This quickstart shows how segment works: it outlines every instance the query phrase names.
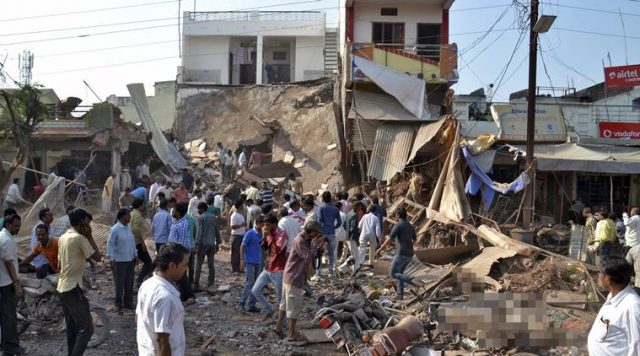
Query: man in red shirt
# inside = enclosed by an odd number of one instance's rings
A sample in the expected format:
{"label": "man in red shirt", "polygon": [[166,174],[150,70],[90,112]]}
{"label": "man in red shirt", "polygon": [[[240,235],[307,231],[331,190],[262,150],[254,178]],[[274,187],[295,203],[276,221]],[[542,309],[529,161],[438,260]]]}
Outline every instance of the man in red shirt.
{"label": "man in red shirt", "polygon": [[264,153],[259,151],[255,148],[253,148],[252,151],[249,162],[249,168],[251,168],[258,167],[262,165],[262,161],[264,157],[273,155],[271,154],[273,153]]}
{"label": "man in red shirt", "polygon": [[285,231],[278,227],[278,220],[276,216],[270,214],[265,217],[264,224],[262,231],[263,236],[262,247],[268,249],[270,253],[268,261],[262,272],[258,277],[252,290],[254,297],[264,306],[267,318],[273,316],[274,312],[274,308],[265,297],[262,292],[263,288],[270,283],[273,283],[276,294],[276,303],[280,303],[282,287],[282,277],[287,259],[287,253],[286,255],[288,237]]}
{"label": "man in red shirt", "polygon": [[188,204],[189,202],[189,194],[184,182],[182,182],[177,189],[172,192],[173,196],[176,200],[177,205],[178,204],[183,204],[181,203]]}

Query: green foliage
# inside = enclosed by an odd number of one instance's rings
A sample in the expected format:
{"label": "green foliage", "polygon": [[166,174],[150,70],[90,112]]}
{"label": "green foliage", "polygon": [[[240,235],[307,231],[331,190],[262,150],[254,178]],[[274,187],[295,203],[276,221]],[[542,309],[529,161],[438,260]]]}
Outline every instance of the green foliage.
{"label": "green foliage", "polygon": [[39,100],[41,85],[24,85],[17,89],[10,89],[0,90],[0,130],[4,131],[6,135],[19,136],[17,142],[29,137],[34,130],[35,126],[47,118],[47,107]]}

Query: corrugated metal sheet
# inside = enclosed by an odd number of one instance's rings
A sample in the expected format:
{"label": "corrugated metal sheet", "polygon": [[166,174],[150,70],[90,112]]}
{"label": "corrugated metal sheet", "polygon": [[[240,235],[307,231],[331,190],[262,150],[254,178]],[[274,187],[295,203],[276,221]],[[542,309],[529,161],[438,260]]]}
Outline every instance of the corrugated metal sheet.
{"label": "corrugated metal sheet", "polygon": [[152,135],[151,144],[155,152],[162,161],[174,171],[177,171],[187,166],[187,161],[173,145],[169,143],[156,123],[151,116],[144,87],[141,83],[126,85],[129,91],[133,102],[140,118],[146,131],[151,132]]}
{"label": "corrugated metal sheet", "polygon": [[408,156],[412,146],[415,133],[415,125],[391,123],[386,123],[377,129],[374,146],[371,157],[368,174],[380,180],[387,180],[394,176],[397,172],[402,172],[406,164]]}
{"label": "corrugated metal sheet", "polygon": [[401,105],[393,96],[382,94],[362,91],[358,91],[353,93],[353,103],[348,117],[353,118],[360,117],[369,120],[396,121],[424,121],[419,119]]}
{"label": "corrugated metal sheet", "polygon": [[438,133],[449,116],[448,116],[442,117],[438,120],[439,121],[426,123],[420,126],[416,134],[415,140],[408,159],[407,162],[408,163],[414,159],[421,148],[435,137]]}
{"label": "corrugated metal sheet", "polygon": [[352,128],[352,134],[350,138],[352,143],[353,151],[371,151],[373,148],[375,140],[376,132],[378,128],[383,123],[378,121],[366,121],[360,118],[352,120],[353,127]]}

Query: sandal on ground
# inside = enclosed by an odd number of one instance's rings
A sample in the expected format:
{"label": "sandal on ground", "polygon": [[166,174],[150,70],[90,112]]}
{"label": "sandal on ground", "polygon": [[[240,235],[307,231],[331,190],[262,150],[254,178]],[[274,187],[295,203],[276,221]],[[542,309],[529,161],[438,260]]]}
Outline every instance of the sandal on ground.
{"label": "sandal on ground", "polygon": [[275,328],[272,328],[271,330],[279,339],[283,339],[285,337],[284,333],[280,330]]}
{"label": "sandal on ground", "polygon": [[289,342],[307,342],[308,340],[302,334],[298,333],[292,337],[287,337],[286,341]]}

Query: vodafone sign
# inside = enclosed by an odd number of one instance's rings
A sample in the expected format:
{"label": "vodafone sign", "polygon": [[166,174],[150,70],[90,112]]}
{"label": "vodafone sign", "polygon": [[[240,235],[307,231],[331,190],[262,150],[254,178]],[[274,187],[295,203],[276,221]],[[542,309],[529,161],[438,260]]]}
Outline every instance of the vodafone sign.
{"label": "vodafone sign", "polygon": [[632,123],[610,122],[600,122],[599,127],[600,137],[603,138],[626,139],[640,139],[640,123]]}
{"label": "vodafone sign", "polygon": [[620,88],[629,87],[640,86],[640,65],[629,65],[627,66],[621,66],[605,68],[605,80],[607,88]]}

